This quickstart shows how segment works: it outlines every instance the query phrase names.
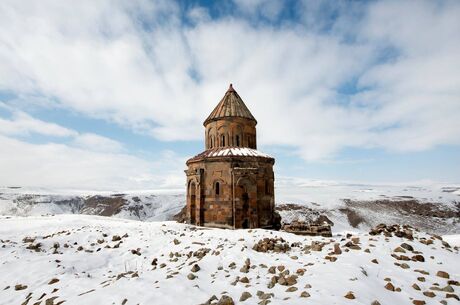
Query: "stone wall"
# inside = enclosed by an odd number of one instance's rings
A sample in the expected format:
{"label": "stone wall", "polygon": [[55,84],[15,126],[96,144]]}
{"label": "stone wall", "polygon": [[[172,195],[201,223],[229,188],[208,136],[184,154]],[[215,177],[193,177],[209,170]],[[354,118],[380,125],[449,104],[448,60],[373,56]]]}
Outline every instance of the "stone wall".
{"label": "stone wall", "polygon": [[231,117],[223,119],[211,121],[205,125],[205,148],[208,149],[218,147],[247,147],[255,149],[257,148],[256,137],[256,122],[249,119],[238,117]]}
{"label": "stone wall", "polygon": [[274,160],[270,158],[254,157],[236,157],[208,158],[190,163],[187,172],[187,218],[189,223],[205,226],[234,228],[245,228],[268,227],[272,226],[274,207],[274,181],[273,166]]}

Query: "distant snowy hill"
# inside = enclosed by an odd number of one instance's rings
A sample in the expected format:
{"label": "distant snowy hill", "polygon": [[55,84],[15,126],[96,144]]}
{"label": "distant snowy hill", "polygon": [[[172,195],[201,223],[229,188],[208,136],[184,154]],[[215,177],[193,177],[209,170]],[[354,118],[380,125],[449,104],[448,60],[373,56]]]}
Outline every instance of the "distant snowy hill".
{"label": "distant snowy hill", "polygon": [[[383,185],[339,183],[339,182],[293,179],[281,177],[277,183],[276,195],[277,208],[282,217],[283,222],[290,222],[294,220],[309,220],[323,214],[334,222],[333,231],[350,230],[358,230],[365,231],[381,222],[388,223],[409,224],[429,232],[440,234],[460,234],[460,186],[429,183],[420,183],[412,185]],[[108,192],[56,190],[0,187],[0,215],[27,216],[62,214],[82,214],[106,216],[135,220],[152,221],[172,220],[173,216],[180,212],[185,204],[185,193],[179,190]]]}
{"label": "distant snowy hill", "polygon": [[459,248],[460,236],[446,236],[449,244],[437,237],[405,227],[386,227],[371,234],[363,232],[349,234],[336,232],[331,238],[297,236],[289,233],[263,230],[228,230],[199,228],[173,222],[145,222],[87,215],[23,216],[0,216],[0,304],[38,304],[42,305],[73,304],[145,304],[180,305],[284,304],[289,305],[312,304],[316,305],[331,304],[458,304],[460,293],[460,259]]}

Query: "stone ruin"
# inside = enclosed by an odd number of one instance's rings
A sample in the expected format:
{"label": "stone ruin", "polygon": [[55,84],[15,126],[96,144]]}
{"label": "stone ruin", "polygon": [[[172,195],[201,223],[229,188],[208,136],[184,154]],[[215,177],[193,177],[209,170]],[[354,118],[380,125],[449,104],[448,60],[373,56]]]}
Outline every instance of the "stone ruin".
{"label": "stone ruin", "polygon": [[282,226],[282,230],[291,233],[299,235],[315,236],[332,237],[332,231],[331,227],[333,226],[333,222],[323,215],[321,215],[315,220],[310,222],[304,221],[299,221],[297,220],[290,223],[285,224]]}

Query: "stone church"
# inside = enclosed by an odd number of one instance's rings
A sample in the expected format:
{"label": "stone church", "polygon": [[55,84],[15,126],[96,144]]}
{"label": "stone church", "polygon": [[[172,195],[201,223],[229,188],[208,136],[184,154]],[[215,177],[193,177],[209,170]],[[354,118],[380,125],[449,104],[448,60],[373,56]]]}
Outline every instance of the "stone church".
{"label": "stone church", "polygon": [[189,168],[185,171],[187,178],[187,196],[186,217],[188,223],[203,226],[235,229],[240,228],[272,228],[275,224],[277,215],[274,210],[274,177],[273,166],[275,162],[274,158],[257,150],[256,126],[257,122],[239,95],[231,85],[222,99],[204,122],[205,132],[205,151],[189,159],[186,163]]}

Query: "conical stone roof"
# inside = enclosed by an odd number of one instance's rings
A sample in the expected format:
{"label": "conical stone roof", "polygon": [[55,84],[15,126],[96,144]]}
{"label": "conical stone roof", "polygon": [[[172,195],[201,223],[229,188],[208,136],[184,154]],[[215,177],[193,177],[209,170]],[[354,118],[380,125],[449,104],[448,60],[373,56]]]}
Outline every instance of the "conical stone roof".
{"label": "conical stone roof", "polygon": [[241,98],[238,94],[233,87],[231,83],[229,88],[222,99],[219,103],[204,122],[204,125],[211,121],[220,119],[228,117],[240,117],[249,119],[257,122]]}

